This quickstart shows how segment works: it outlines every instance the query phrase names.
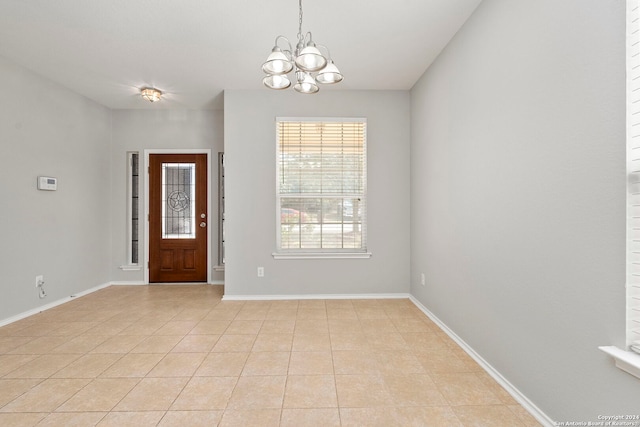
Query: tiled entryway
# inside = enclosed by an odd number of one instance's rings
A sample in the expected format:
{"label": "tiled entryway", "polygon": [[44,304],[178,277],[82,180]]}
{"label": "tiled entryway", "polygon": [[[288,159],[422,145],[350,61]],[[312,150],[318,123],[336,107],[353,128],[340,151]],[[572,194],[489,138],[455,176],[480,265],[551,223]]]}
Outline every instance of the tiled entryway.
{"label": "tiled entryway", "polygon": [[537,422],[408,299],[221,302],[222,287],[202,285],[164,286],[113,286],[0,328],[0,425],[5,426],[222,426],[538,426]]}

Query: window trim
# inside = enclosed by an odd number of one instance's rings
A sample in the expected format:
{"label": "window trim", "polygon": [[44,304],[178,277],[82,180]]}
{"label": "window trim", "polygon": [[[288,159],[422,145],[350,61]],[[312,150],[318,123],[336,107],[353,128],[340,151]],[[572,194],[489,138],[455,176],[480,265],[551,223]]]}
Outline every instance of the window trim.
{"label": "window trim", "polygon": [[640,73],[638,69],[640,52],[640,0],[627,0],[626,5],[626,116],[626,225],[626,296],[625,300],[626,312],[625,321],[626,337],[625,350],[621,349],[615,346],[602,346],[598,348],[612,357],[615,361],[616,367],[640,379],[640,352],[636,349],[640,344],[640,253],[638,247],[640,243],[639,225],[640,217],[637,212],[640,205],[640,154],[637,153],[640,148],[640,144],[634,141],[640,134],[636,129],[640,122],[637,116],[640,110],[636,104],[640,101],[638,94]]}
{"label": "window trim", "polygon": [[640,346],[640,250],[640,235],[638,231],[640,224],[640,218],[638,212],[640,205],[640,155],[638,151],[640,144],[636,141],[640,133],[637,129],[640,121],[637,116],[640,110],[637,105],[640,99],[637,93],[640,88],[638,81],[640,76],[638,55],[640,55],[640,0],[628,0],[626,16],[626,72],[627,76],[626,89],[626,170],[627,181],[626,202],[626,231],[627,235],[626,274],[626,345],[629,350],[635,344],[634,349],[640,354],[635,346]]}
{"label": "window trim", "polygon": [[371,258],[372,254],[371,252],[298,252],[300,253],[292,252],[274,252],[272,255],[274,259],[366,259]]}
{"label": "window trim", "polygon": [[[273,259],[360,259],[369,258],[373,255],[368,249],[368,209],[369,205],[368,194],[368,154],[367,119],[363,117],[275,117],[274,123],[275,133],[275,161],[276,165],[275,184],[275,213],[276,235],[276,251],[272,253]],[[315,248],[282,248],[281,236],[280,207],[281,195],[279,191],[280,164],[279,139],[279,122],[290,122],[313,123],[331,122],[348,123],[362,123],[365,127],[363,152],[364,156],[363,175],[364,179],[363,192],[356,195],[365,199],[365,206],[361,227],[361,232],[364,237],[365,245],[360,248],[329,248],[325,249]],[[347,197],[351,194],[345,193],[337,197]]]}

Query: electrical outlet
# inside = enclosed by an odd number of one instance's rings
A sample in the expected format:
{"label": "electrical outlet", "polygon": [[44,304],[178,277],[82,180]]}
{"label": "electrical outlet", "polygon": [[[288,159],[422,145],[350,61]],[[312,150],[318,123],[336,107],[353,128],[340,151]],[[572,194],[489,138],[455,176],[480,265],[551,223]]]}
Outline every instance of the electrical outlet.
{"label": "electrical outlet", "polygon": [[264,267],[258,267],[257,270],[257,276],[260,277],[264,277]]}
{"label": "electrical outlet", "polygon": [[46,293],[44,289],[44,284],[45,284],[43,275],[39,275],[37,276],[36,277],[36,287],[38,290],[38,295],[40,299],[42,299],[46,297]]}
{"label": "electrical outlet", "polygon": [[425,273],[421,273],[421,285],[424,286],[426,285]]}

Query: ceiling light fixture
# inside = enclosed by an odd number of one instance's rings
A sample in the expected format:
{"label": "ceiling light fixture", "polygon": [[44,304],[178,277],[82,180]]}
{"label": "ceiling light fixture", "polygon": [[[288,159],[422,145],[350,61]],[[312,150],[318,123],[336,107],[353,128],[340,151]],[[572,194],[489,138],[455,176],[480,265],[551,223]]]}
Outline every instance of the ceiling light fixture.
{"label": "ceiling light fixture", "polygon": [[[290,42],[286,37],[279,35],[275,41],[275,45],[261,69],[268,75],[262,81],[269,88],[278,90],[285,89],[291,86],[291,81],[287,74],[293,71],[297,82],[294,86],[294,90],[303,93],[315,93],[319,91],[318,83],[323,84],[332,84],[341,82],[344,78],[331,59],[329,51],[325,46],[317,45],[313,42],[311,32],[302,33],[302,0],[299,0],[299,22],[298,41],[294,52]],[[281,48],[278,44],[280,40],[285,40],[288,49]],[[327,56],[322,55],[318,47],[324,48],[327,52]]]}
{"label": "ceiling light fixture", "polygon": [[141,96],[145,99],[150,102],[155,102],[160,100],[163,93],[159,90],[154,88],[144,88],[142,89],[141,90]]}

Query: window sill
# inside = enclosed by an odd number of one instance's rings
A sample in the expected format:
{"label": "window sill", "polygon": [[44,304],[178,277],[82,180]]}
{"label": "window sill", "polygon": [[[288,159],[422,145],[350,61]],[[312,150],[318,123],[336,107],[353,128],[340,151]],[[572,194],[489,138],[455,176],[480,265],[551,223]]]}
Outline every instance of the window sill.
{"label": "window sill", "polygon": [[372,254],[369,252],[354,252],[318,253],[302,252],[300,253],[272,253],[274,259],[366,259],[371,258]]}
{"label": "window sill", "polygon": [[618,368],[640,379],[640,354],[630,351],[626,351],[613,346],[602,346],[598,348],[613,357]]}
{"label": "window sill", "polygon": [[143,268],[139,265],[121,265],[119,268],[124,271],[139,271]]}

